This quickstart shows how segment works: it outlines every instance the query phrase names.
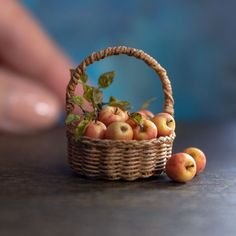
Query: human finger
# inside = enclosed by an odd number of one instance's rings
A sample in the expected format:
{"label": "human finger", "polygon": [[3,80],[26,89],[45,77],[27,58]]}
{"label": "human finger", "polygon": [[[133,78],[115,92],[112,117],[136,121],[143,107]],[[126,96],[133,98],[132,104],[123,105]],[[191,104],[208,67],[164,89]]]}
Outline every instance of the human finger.
{"label": "human finger", "polygon": [[[1,4],[0,13],[0,58],[7,64],[16,71],[17,71],[29,78],[41,81],[56,93],[60,97],[61,101],[64,101],[65,95],[65,88],[68,82],[69,76],[69,70],[71,67],[71,62],[61,51],[41,28],[37,22],[21,4],[17,1],[11,0],[0,0],[0,6]],[[79,91],[83,91],[80,88]]]}
{"label": "human finger", "polygon": [[51,92],[40,84],[33,81],[33,79],[26,78],[9,70],[6,68],[0,67],[0,131],[4,131],[14,133],[20,133],[18,134],[33,132],[40,130],[49,128],[55,124],[58,120],[60,116],[61,112],[61,107],[58,98]]}

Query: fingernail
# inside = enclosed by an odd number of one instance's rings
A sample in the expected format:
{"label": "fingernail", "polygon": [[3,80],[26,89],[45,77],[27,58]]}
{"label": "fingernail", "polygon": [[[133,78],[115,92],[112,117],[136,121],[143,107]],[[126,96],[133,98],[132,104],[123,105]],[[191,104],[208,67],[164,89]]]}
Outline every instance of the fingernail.
{"label": "fingernail", "polygon": [[10,132],[17,133],[29,133],[48,128],[52,127],[58,120],[60,116],[61,112],[61,107],[59,102],[56,96],[43,87],[32,82],[25,81],[15,81],[6,89],[0,93],[1,104],[2,108],[0,106],[0,129]]}

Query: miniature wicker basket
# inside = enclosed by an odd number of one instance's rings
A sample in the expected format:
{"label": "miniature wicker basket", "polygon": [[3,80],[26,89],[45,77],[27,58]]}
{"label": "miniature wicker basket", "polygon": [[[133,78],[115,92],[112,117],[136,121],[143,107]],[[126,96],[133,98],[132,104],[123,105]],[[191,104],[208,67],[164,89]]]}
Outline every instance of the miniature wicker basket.
{"label": "miniature wicker basket", "polygon": [[[102,139],[92,139],[87,137],[83,137],[76,141],[74,138],[70,125],[67,125],[68,151],[68,158],[70,166],[80,175],[95,178],[111,180],[117,180],[121,179],[131,181],[140,178],[144,178],[161,175],[165,172],[165,166],[166,162],[172,153],[172,147],[175,136],[175,134],[150,140],[144,140],[140,141],[134,140],[127,141]],[[165,69],[153,58],[141,50],[122,46],[112,47],[93,53],[81,62],[72,75],[66,90],[66,111],[69,115],[74,109],[74,104],[70,103],[70,99],[74,94],[80,76],[84,74],[86,67],[95,62],[110,56],[122,54],[135,57],[142,60],[154,70],[160,77],[164,94],[164,112],[173,115],[174,111],[173,107],[174,103],[174,100],[172,96],[172,88]]]}

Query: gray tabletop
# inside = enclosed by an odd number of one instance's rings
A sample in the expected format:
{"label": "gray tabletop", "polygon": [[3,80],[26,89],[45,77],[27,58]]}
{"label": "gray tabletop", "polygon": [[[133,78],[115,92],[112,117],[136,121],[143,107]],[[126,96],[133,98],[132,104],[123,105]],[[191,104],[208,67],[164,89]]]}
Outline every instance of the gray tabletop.
{"label": "gray tabletop", "polygon": [[115,182],[92,180],[82,178],[73,173],[67,165],[66,154],[66,140],[63,128],[59,128],[36,135],[22,136],[1,135],[0,140],[0,236],[18,235],[16,236],[40,235],[51,236],[72,235],[116,235],[143,235],[168,235],[183,236],[187,235],[196,236],[202,235],[227,236],[236,235],[236,123],[228,123],[227,125],[213,124],[179,124],[177,130],[177,136],[174,146],[174,152],[178,152],[188,146],[198,146],[204,150],[208,159],[206,171],[187,184],[179,184],[169,181],[166,176],[131,182],[119,181]]}

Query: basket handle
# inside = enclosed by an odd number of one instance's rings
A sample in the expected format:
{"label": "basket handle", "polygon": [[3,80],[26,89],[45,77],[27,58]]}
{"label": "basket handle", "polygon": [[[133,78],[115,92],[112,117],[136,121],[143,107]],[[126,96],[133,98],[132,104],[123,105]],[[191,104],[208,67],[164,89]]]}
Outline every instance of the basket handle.
{"label": "basket handle", "polygon": [[110,47],[105,49],[98,52],[94,52],[82,61],[76,68],[73,72],[70,80],[67,86],[66,91],[66,111],[69,115],[74,109],[74,104],[70,102],[70,98],[74,96],[75,89],[82,74],[83,75],[87,67],[95,62],[110,56],[123,54],[135,57],[142,60],[154,70],[159,76],[162,84],[162,88],[164,93],[164,112],[174,115],[174,100],[172,94],[172,89],[171,84],[166,71],[156,60],[146,53],[141,50],[136,49],[123,46],[119,46],[115,47]]}

